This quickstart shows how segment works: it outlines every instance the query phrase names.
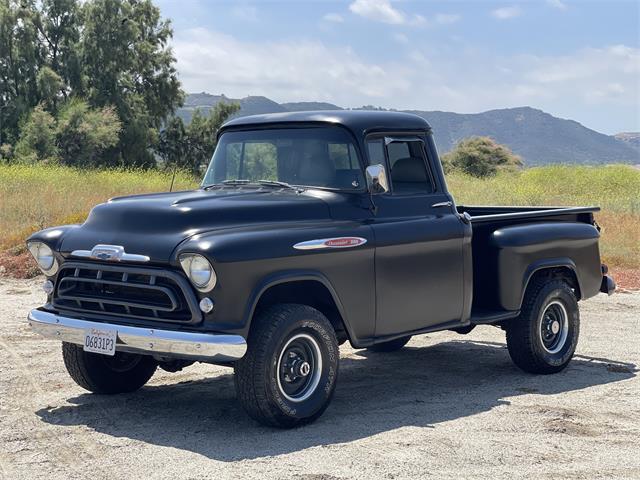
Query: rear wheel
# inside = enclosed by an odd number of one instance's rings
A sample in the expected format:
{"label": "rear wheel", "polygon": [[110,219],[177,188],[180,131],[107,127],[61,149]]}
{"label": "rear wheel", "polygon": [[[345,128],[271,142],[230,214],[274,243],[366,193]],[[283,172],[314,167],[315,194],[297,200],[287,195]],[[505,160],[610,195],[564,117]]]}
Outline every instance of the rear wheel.
{"label": "rear wheel", "polygon": [[125,352],[116,352],[114,356],[108,356],[84,351],[81,346],[64,342],[62,346],[63,358],[66,368],[72,379],[81,387],[94,393],[105,394],[111,394],[131,392],[139,389],[152,377],[158,364],[152,357],[148,356]]}
{"label": "rear wheel", "polygon": [[257,316],[248,339],[248,349],[244,357],[235,363],[235,382],[237,395],[241,404],[251,417],[266,425],[288,428],[311,422],[320,416],[328,406],[336,385],[339,360],[338,344],[333,326],[321,312],[309,306],[293,304],[283,304],[270,307]]}
{"label": "rear wheel", "polygon": [[506,331],[507,344],[510,356],[516,365],[527,372],[545,374],[556,373],[565,368],[571,360],[576,349],[579,335],[579,310],[577,300],[573,291],[566,281],[539,278],[532,281],[526,292],[520,316],[508,325]]}
{"label": "rear wheel", "polygon": [[410,336],[405,336],[389,341],[375,344],[367,348],[369,350],[375,352],[391,352],[399,350],[403,348],[408,342],[412,337]]}

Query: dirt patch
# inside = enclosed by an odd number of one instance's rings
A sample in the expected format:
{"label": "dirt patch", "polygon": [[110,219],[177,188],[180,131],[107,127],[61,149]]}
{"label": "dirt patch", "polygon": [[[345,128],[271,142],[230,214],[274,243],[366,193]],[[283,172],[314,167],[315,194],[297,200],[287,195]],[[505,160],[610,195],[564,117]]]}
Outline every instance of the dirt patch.
{"label": "dirt patch", "polygon": [[640,290],[640,270],[627,268],[611,267],[611,274],[616,282],[617,288],[621,291],[636,291]]}
{"label": "dirt patch", "polygon": [[36,277],[41,273],[36,263],[31,255],[26,249],[26,247],[16,247],[0,252],[0,276],[5,276],[20,279],[28,279]]}

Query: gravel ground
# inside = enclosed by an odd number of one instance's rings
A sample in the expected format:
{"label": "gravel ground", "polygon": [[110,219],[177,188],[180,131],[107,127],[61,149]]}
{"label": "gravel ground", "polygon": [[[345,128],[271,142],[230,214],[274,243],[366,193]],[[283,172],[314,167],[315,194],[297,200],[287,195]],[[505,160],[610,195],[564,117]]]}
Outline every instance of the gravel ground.
{"label": "gravel ground", "polygon": [[640,358],[640,293],[599,296],[582,304],[582,333],[577,355],[565,372],[550,376],[534,376],[520,372],[510,362],[501,330],[482,326],[466,336],[446,332],[413,338],[405,350],[391,354],[372,354],[342,346],[340,379],[332,405],[315,424],[288,432],[258,426],[245,415],[235,400],[230,369],[198,364],[173,375],[160,370],[142,391],[113,397],[94,396],[77,387],[65,373],[58,342],[44,340],[29,331],[24,319],[28,310],[43,301],[39,281],[0,280],[0,305],[3,327],[0,333],[0,476],[7,479],[144,478],[272,478],[318,480],[344,479],[465,478],[640,478],[640,382],[637,375]]}

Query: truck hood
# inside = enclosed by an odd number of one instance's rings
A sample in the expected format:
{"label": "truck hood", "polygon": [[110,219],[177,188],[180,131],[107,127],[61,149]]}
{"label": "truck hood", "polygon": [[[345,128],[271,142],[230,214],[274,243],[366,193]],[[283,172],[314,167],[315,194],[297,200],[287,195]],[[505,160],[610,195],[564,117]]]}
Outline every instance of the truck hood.
{"label": "truck hood", "polygon": [[98,244],[121,245],[127,253],[147,255],[154,263],[165,263],[169,261],[172,253],[179,243],[194,235],[227,227],[253,224],[307,220],[326,220],[331,217],[327,204],[311,192],[298,193],[292,190],[252,189],[241,189],[201,190],[120,197],[112,199],[93,208],[84,224],[67,232],[63,238],[60,249],[63,254],[68,254],[75,250],[90,250]]}

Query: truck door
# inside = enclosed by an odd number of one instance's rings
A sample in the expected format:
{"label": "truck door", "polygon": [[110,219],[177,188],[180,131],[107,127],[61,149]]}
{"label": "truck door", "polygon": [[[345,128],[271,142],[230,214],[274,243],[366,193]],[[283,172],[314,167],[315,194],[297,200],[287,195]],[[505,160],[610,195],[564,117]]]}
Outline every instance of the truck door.
{"label": "truck door", "polygon": [[444,185],[439,185],[430,164],[424,138],[419,136],[392,135],[366,138],[370,164],[386,165],[390,188],[388,193],[371,197],[377,210],[372,223],[376,241],[375,265],[376,279],[376,336],[389,335],[421,329],[450,322],[460,322],[463,314],[464,281],[463,256],[464,227],[452,204]]}

